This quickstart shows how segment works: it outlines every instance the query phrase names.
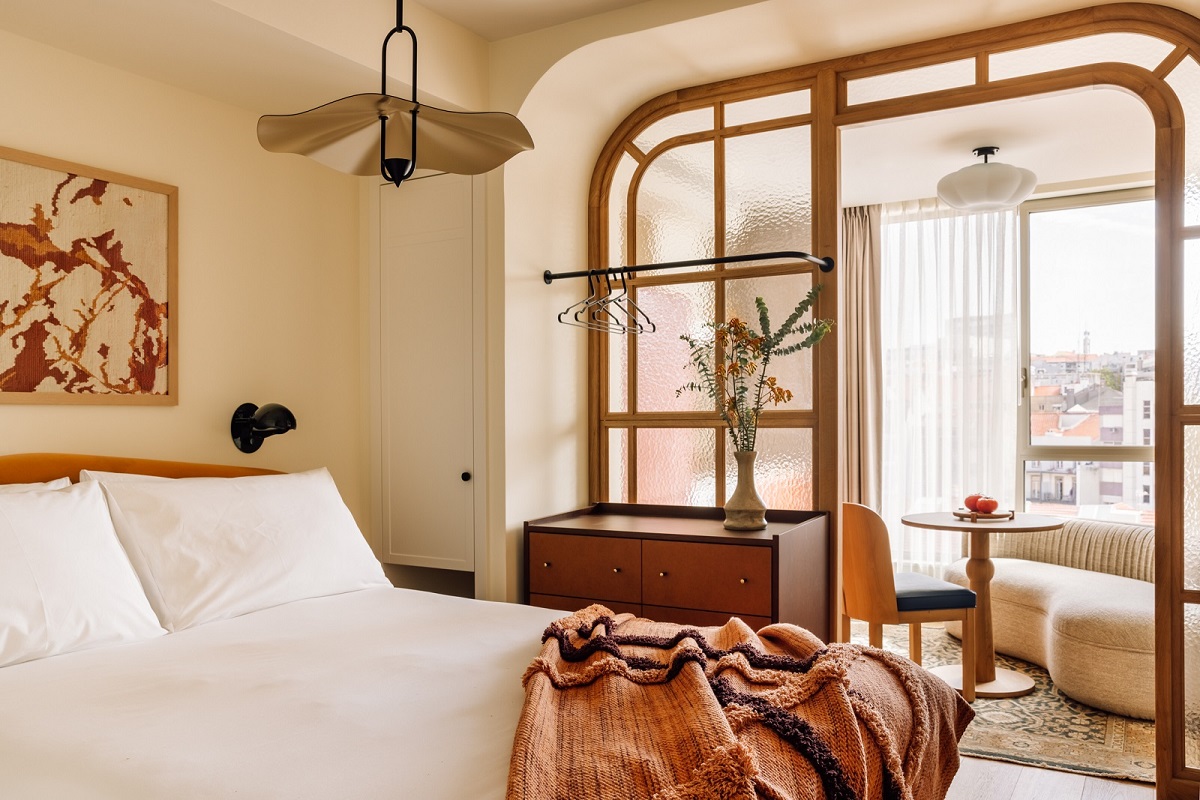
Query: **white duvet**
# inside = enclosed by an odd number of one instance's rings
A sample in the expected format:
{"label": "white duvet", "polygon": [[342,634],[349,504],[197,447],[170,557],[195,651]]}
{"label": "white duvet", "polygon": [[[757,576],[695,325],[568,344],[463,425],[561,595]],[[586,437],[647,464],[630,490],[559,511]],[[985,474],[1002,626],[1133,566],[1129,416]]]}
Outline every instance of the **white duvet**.
{"label": "white duvet", "polygon": [[477,601],[401,589],[381,588],[295,602],[141,642],[67,654],[0,669],[0,798],[7,800],[180,800],[259,799],[368,800],[375,798],[472,800],[503,797],[514,731],[524,696],[519,677],[540,649],[540,633],[560,612],[518,605]]}

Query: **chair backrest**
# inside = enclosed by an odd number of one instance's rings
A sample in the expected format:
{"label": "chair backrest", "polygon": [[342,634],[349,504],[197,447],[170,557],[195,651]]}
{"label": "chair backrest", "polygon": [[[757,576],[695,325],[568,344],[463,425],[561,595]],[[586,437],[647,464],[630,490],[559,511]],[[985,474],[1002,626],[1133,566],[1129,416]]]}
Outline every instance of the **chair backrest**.
{"label": "chair backrest", "polygon": [[888,531],[883,519],[873,510],[865,506],[852,503],[844,503],[842,510],[842,571],[845,614],[855,619],[885,623],[894,622],[899,616],[897,604]]}

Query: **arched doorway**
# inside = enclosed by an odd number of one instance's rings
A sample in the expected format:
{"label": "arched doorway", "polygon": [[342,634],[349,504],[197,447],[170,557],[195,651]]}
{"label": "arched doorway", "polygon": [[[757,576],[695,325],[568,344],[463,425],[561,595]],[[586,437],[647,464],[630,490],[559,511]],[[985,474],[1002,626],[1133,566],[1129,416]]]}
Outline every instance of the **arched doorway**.
{"label": "arched doorway", "polygon": [[[1157,566],[1159,773],[1159,797],[1193,797],[1200,777],[1200,680],[1184,681],[1200,672],[1200,567],[1184,567],[1200,557],[1200,449],[1200,349],[1192,341],[1200,332],[1186,326],[1187,312],[1200,313],[1194,279],[1187,285],[1188,259],[1200,263],[1200,217],[1200,192],[1190,190],[1200,179],[1200,136],[1186,130],[1186,117],[1200,130],[1200,20],[1162,7],[1129,4],[1103,7],[670,93],[646,103],[617,128],[598,160],[590,195],[591,267],[609,266],[613,187],[624,155],[639,162],[696,138],[718,141],[748,132],[722,118],[724,104],[796,90],[810,91],[810,105],[790,121],[806,127],[810,144],[811,251],[819,254],[837,251],[839,223],[839,134],[843,128],[911,115],[1100,86],[1116,87],[1138,96],[1153,120],[1155,132],[1156,267],[1158,380],[1154,402],[1159,422],[1154,487],[1158,509]],[[811,448],[813,509],[839,508],[839,367],[833,353],[815,352],[812,367]],[[590,414],[594,445],[591,472],[593,500],[613,476],[610,454],[613,431],[677,424],[682,418],[650,417],[640,420],[627,408],[614,410],[604,395],[597,395]],[[661,119],[711,106],[714,120],[703,134],[692,128],[643,152],[632,140]],[[589,345],[593,393],[604,390],[613,373],[607,345],[595,336]],[[831,316],[837,307],[837,272],[826,283],[816,315]],[[900,88],[886,92],[862,91],[874,82]],[[623,177],[617,181],[628,201],[634,190]],[[839,575],[836,546],[829,574]],[[840,599],[840,588],[831,580],[831,600]],[[714,235],[716,252],[704,255],[721,255],[722,238]]]}

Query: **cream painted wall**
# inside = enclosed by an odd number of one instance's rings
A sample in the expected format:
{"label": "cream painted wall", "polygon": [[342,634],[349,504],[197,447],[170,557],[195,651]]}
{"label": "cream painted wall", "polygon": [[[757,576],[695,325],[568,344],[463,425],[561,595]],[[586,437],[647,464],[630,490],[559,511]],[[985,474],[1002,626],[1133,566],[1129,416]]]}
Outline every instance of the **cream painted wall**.
{"label": "cream painted wall", "polygon": [[[370,0],[346,14],[343,7],[334,8],[328,0],[212,0],[249,17],[287,32],[303,40],[320,44],[322,48],[379,72],[382,40],[396,22],[395,0]],[[404,23],[417,33],[420,49],[419,100],[441,107],[451,106],[471,110],[488,110],[488,44],[477,35],[409,0],[404,6]],[[393,37],[389,49],[389,75],[398,81],[390,90],[407,97],[410,85],[410,51],[407,37]],[[378,79],[357,91],[378,91]]]}
{"label": "cream painted wall", "polygon": [[[606,25],[565,25],[553,30],[570,29],[577,48],[563,54],[561,37],[542,32],[499,43],[494,50],[494,92],[517,92],[524,97],[518,114],[535,138],[536,150],[517,156],[502,169],[504,224],[501,241],[491,243],[504,270],[503,296],[490,298],[504,321],[504,347],[490,357],[503,359],[504,522],[493,521],[491,543],[504,554],[504,598],[518,600],[523,582],[522,527],[525,520],[578,508],[587,502],[588,441],[586,379],[586,331],[557,323],[557,314],[586,294],[586,284],[578,279],[545,284],[541,273],[577,270],[587,267],[587,200],[592,172],[601,148],[616,125],[637,106],[664,91],[727,76],[728,63],[697,64],[680,53],[709,52],[734,25],[765,24],[760,4],[713,2],[692,8],[712,12],[712,16],[681,21],[679,4],[668,2],[638,6],[604,15]],[[533,64],[551,64],[524,95]]]}
{"label": "cream painted wall", "polygon": [[[267,153],[257,146],[252,113],[0,32],[0,143],[6,146],[174,185],[179,188],[179,335],[173,351],[179,366],[179,405],[163,407],[0,405],[0,452],[61,451],[242,464],[288,470],[328,466],[361,525],[366,522],[365,432],[360,424],[363,401],[359,315],[360,258],[357,180],[300,158]],[[256,455],[240,454],[229,439],[229,418],[236,405],[247,402],[283,402],[298,416],[298,431],[269,440]]]}
{"label": "cream painted wall", "polygon": [[519,115],[534,137],[536,150],[517,156],[502,169],[504,226],[492,248],[503,252],[495,260],[504,265],[503,296],[491,298],[504,322],[504,348],[491,351],[503,364],[504,522],[494,520],[489,539],[504,556],[504,595],[509,600],[519,599],[523,580],[523,521],[580,507],[587,502],[588,451],[585,330],[557,323],[557,314],[582,297],[587,288],[580,279],[544,284],[543,271],[572,271],[587,267],[587,199],[594,162],[612,130],[631,110],[663,90],[697,83],[695,65],[678,58],[677,42],[723,29],[709,18],[679,22],[688,15],[717,11],[720,19],[738,12],[721,10],[746,4],[717,0],[685,7],[675,2],[646,4],[498,43],[493,48],[493,92],[503,96],[506,105],[521,97]]}

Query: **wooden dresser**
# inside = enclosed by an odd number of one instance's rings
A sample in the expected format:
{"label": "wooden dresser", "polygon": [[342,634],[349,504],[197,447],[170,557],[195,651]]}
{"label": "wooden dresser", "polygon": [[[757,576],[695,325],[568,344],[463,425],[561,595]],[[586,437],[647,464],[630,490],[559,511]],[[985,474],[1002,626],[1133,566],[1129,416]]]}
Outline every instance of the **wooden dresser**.
{"label": "wooden dresser", "polygon": [[528,604],[573,611],[596,601],[617,612],[630,612],[656,620],[701,625],[721,625],[731,616],[738,616],[755,628],[777,621],[799,624],[828,642],[827,514],[808,511],[767,511],[767,529],[754,532],[732,532],[724,529],[722,508],[602,503],[582,509],[525,523],[526,585],[525,599]]}

